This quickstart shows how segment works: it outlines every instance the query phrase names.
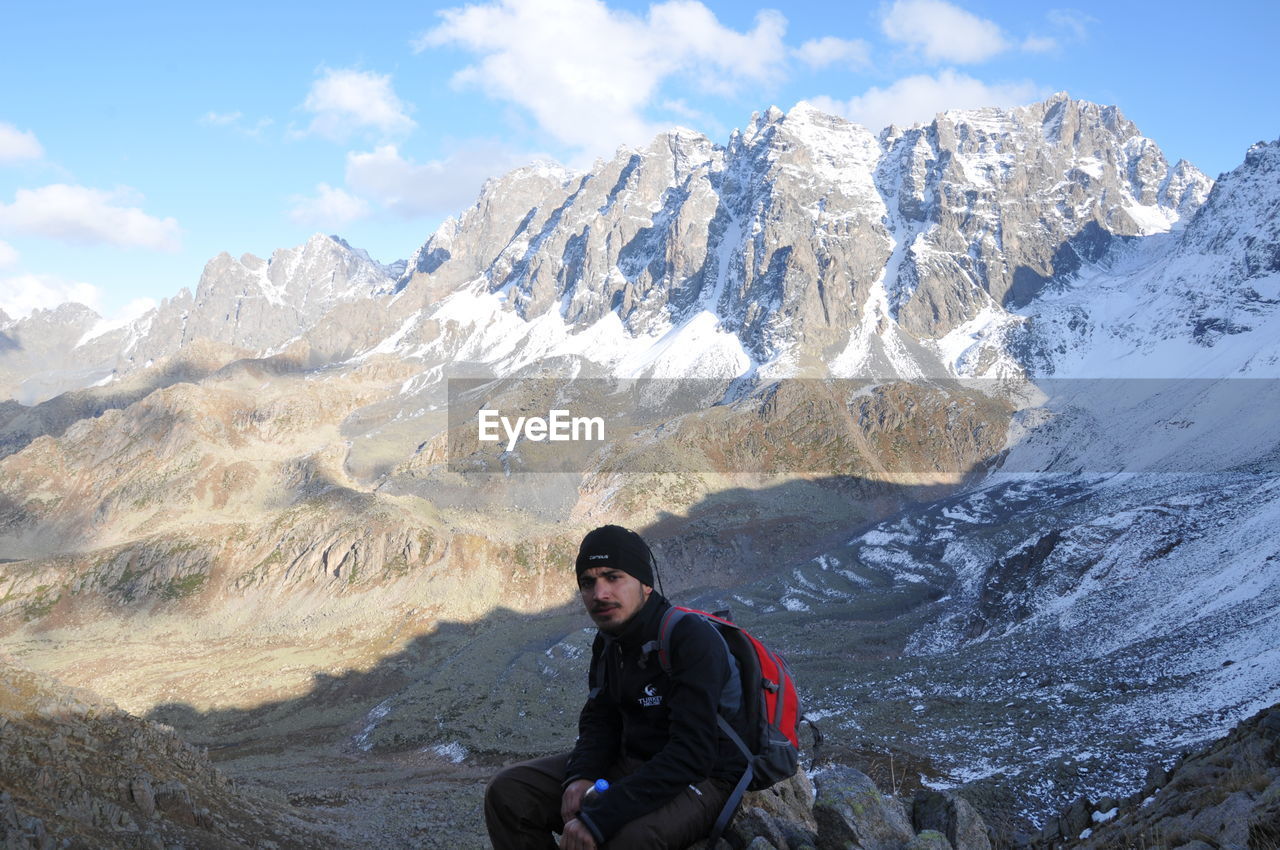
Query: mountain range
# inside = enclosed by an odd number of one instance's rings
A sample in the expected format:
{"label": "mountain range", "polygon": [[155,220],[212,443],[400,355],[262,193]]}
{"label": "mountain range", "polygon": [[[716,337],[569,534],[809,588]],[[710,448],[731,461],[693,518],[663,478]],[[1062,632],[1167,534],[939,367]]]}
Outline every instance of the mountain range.
{"label": "mountain range", "polygon": [[[573,618],[567,564],[584,530],[614,520],[652,538],[673,595],[708,605],[727,601],[786,650],[810,706],[850,758],[890,751],[919,767],[917,781],[973,789],[1010,819],[1030,824],[1075,795],[1119,794],[1140,785],[1148,763],[1210,738],[1280,699],[1276,410],[1280,397],[1280,143],[1260,143],[1216,181],[1164,154],[1116,109],[1058,95],[1026,107],[942,113],[931,124],[873,132],[805,105],[759,113],[724,144],[678,129],[580,172],[537,164],[488,181],[474,206],[444,224],[406,261],[383,266],[337,237],[319,235],[269,258],[216,256],[197,283],[130,323],[113,328],[79,304],[0,323],[0,581],[0,616],[19,661],[102,693],[212,746],[309,734],[372,756],[416,749],[484,760],[537,752],[564,730],[588,637]],[[609,418],[611,438],[555,467],[563,448],[526,437],[513,448],[478,440],[470,413],[486,405],[536,414],[562,403]]]}

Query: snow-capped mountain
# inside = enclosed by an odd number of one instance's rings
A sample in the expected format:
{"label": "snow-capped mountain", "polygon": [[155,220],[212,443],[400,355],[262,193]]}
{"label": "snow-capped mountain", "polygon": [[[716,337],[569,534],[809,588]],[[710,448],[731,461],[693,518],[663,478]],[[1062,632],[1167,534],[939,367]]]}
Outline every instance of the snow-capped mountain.
{"label": "snow-capped mountain", "polygon": [[[487,184],[476,206],[442,228],[413,258],[400,295],[423,307],[416,327],[395,326],[399,344],[433,344],[439,318],[468,338],[465,359],[495,361],[511,350],[580,356],[583,350],[633,375],[666,373],[663,350],[682,352],[676,372],[695,362],[718,373],[760,370],[760,375],[980,374],[1009,359],[999,342],[977,356],[968,341],[1019,322],[1010,310],[1029,303],[1049,281],[1075,273],[1083,260],[1106,253],[1114,240],[1164,233],[1195,213],[1212,183],[1185,161],[1170,167],[1156,146],[1115,110],[1059,96],[1031,107],[942,114],[929,126],[873,133],[802,104],[787,114],[771,108],[721,146],[688,131],[672,131],[642,150],[626,150],[582,176],[542,167],[520,170]],[[636,358],[638,345],[654,354]]]}
{"label": "snow-capped mountain", "polygon": [[1255,145],[1238,168],[1222,176],[1197,214],[1178,232],[1144,240],[1120,240],[1107,251],[1082,260],[1075,274],[1051,286],[1022,311],[1029,319],[1011,345],[1036,373],[1070,377],[1275,377],[1280,359],[1276,322],[1280,320],[1280,181],[1280,142]]}
{"label": "snow-capped mountain", "polygon": [[246,254],[237,259],[223,253],[208,262],[193,294],[186,289],[130,322],[118,324],[105,321],[83,305],[64,305],[53,311],[41,310],[21,320],[0,319],[0,376],[10,397],[29,405],[58,394],[132,373],[199,340],[226,345],[246,355],[260,355],[300,335],[337,306],[388,293],[404,270],[403,263],[385,267],[337,237],[316,235],[297,248],[276,250],[269,260]]}
{"label": "snow-capped mountain", "polygon": [[[78,367],[80,385],[139,367],[202,337],[261,355],[303,338],[311,358],[343,359],[367,350],[408,352],[440,362],[479,361],[514,367],[548,357],[587,358],[625,376],[723,375],[918,375],[983,374],[1044,361],[1036,342],[1014,340],[1024,310],[1047,285],[1073,275],[1126,239],[1145,243],[1185,222],[1205,200],[1212,182],[1184,161],[1170,167],[1157,146],[1116,110],[1058,95],[1025,108],[944,113],[928,126],[872,132],[801,103],[789,113],[770,108],[720,146],[690,131],[671,131],[643,149],[625,149],[582,175],[549,165],[524,168],[488,182],[475,206],[440,228],[404,267],[382,267],[341,241],[320,236],[268,259],[222,255],[210,261],[193,296],[184,292],[126,327],[87,329],[43,374]],[[335,305],[355,302],[380,306],[324,319]],[[2,361],[12,372],[33,371],[30,364],[7,353]],[[65,389],[78,384],[75,374],[40,383]],[[20,338],[23,323],[8,323],[5,333]]]}

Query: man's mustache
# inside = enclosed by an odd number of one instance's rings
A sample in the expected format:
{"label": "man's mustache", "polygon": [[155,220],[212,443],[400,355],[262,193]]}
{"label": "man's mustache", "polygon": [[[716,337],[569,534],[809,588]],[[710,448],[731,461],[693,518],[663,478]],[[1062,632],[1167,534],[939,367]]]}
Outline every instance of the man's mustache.
{"label": "man's mustache", "polygon": [[619,603],[599,603],[592,606],[590,610],[591,613],[599,613],[620,607]]}

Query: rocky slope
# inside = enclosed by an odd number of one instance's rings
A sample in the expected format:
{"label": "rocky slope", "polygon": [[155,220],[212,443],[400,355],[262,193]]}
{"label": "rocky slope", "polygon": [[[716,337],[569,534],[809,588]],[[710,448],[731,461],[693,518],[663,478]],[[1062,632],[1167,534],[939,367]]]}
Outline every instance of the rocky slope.
{"label": "rocky slope", "polygon": [[69,690],[22,668],[0,661],[0,844],[7,848],[84,847],[166,848],[176,845],[211,849],[231,846],[296,848],[322,846],[330,839],[327,831],[298,817],[283,800],[274,801],[258,792],[241,789],[212,765],[207,755],[181,740],[172,729],[133,717],[88,693]]}
{"label": "rocky slope", "polygon": [[1280,846],[1280,706],[1272,706],[1243,722],[1226,736],[1200,751],[1185,754],[1168,769],[1153,768],[1143,789],[1123,802],[1109,801],[1082,808],[1100,810],[1077,834],[1076,823],[1058,823],[1060,833],[1067,837],[1076,835],[1081,841],[1073,846],[1095,850],[1125,846],[1160,845],[1198,850],[1205,847],[1246,847],[1250,850],[1268,850]]}

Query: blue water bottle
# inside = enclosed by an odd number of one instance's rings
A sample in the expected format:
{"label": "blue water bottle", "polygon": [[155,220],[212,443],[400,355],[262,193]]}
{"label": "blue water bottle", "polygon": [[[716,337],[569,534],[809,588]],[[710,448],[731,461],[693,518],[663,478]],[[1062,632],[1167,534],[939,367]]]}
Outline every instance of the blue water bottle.
{"label": "blue water bottle", "polygon": [[583,799],[584,803],[588,802],[604,792],[610,787],[610,783],[605,778],[600,778],[595,781],[592,787],[585,792]]}

